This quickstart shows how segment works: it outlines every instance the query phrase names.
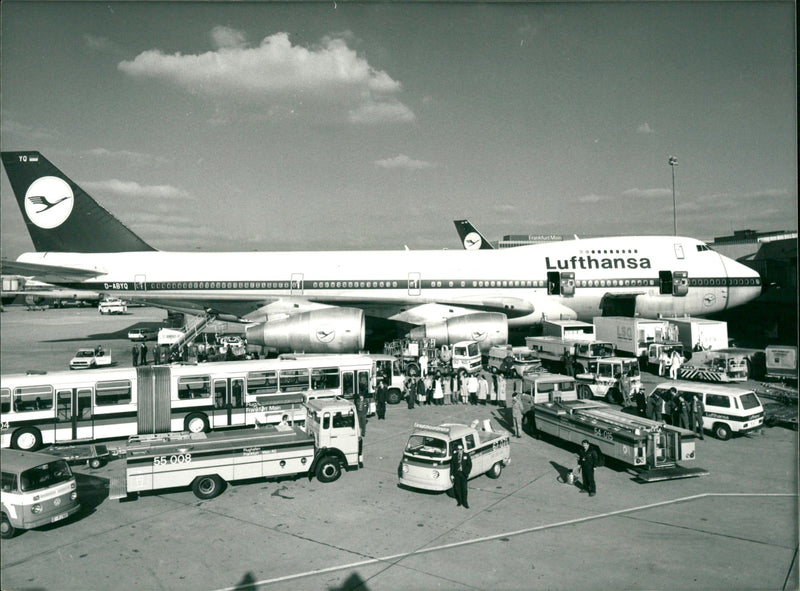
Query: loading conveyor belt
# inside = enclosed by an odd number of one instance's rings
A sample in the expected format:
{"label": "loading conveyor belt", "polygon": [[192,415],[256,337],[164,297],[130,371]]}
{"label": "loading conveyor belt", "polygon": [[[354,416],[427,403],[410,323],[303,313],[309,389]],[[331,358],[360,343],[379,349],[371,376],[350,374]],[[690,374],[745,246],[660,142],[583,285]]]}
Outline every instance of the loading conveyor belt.
{"label": "loading conveyor belt", "polygon": [[590,408],[588,409],[576,409],[574,413],[586,417],[590,417],[600,421],[612,424],[625,429],[638,429],[648,432],[659,431],[663,424],[652,420],[625,414],[611,409]]}

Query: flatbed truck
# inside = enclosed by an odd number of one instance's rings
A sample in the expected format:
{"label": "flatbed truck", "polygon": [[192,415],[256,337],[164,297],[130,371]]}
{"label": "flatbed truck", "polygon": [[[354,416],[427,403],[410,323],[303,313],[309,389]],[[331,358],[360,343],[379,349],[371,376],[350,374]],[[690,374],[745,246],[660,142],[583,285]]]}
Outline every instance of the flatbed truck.
{"label": "flatbed truck", "polygon": [[211,499],[222,493],[227,482],[248,479],[307,475],[325,483],[337,480],[343,471],[358,469],[363,463],[362,441],[354,404],[338,396],[332,399],[315,399],[307,401],[307,418],[304,430],[291,425],[206,433],[192,433],[188,432],[132,436],[125,448],[124,473],[113,477],[109,498],[127,499],[132,493],[191,486],[193,492],[199,499]]}

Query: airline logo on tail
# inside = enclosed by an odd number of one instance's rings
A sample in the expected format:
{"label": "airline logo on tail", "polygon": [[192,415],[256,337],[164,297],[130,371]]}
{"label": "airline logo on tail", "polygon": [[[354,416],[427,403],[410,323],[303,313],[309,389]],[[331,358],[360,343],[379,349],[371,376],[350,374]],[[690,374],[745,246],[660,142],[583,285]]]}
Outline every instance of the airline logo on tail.
{"label": "airline logo on tail", "polygon": [[482,244],[482,238],[478,233],[474,232],[470,232],[464,237],[463,242],[464,248],[468,250],[476,250],[481,248]]}
{"label": "airline logo on tail", "polygon": [[68,183],[58,177],[46,176],[38,179],[31,184],[25,195],[25,213],[32,223],[40,228],[49,229],[58,227],[68,218],[72,211],[74,203],[74,194]]}

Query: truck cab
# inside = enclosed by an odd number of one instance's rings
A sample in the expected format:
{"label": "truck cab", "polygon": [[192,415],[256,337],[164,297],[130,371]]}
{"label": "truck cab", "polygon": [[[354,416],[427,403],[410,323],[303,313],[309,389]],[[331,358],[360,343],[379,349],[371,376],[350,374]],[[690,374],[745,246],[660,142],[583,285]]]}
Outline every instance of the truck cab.
{"label": "truck cab", "polygon": [[476,374],[482,369],[482,360],[479,345],[476,341],[460,341],[452,345],[451,350],[451,359],[452,369],[454,373]]}
{"label": "truck cab", "polygon": [[[341,398],[319,398],[306,401],[307,413],[307,419],[305,425],[307,432],[314,437],[317,455],[312,466],[312,472],[320,461],[332,464],[338,462],[338,466],[331,465],[329,469],[321,471],[327,475],[331,476],[342,469],[356,469],[362,464],[362,441],[356,414],[356,409],[352,402]],[[334,479],[339,477],[337,473]]]}
{"label": "truck cab", "polygon": [[541,360],[534,355],[533,351],[526,347],[513,347],[510,345],[503,345],[499,346],[493,346],[489,351],[487,365],[488,370],[492,373],[498,373],[507,377],[515,377],[522,378],[526,372],[534,372],[541,369],[542,365]]}
{"label": "truck cab", "polygon": [[632,392],[641,390],[642,386],[638,360],[634,358],[610,357],[589,362],[588,372],[576,376],[578,397],[582,399],[595,397],[605,398],[608,403],[622,403],[622,396],[620,388],[620,377],[632,372],[631,387]]}

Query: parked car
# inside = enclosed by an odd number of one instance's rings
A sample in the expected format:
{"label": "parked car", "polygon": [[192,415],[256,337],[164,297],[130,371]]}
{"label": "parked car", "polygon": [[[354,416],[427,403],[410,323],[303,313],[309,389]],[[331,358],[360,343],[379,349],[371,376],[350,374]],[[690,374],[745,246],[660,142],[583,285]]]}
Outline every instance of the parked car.
{"label": "parked car", "polygon": [[129,330],[128,335],[129,340],[134,341],[138,341],[142,342],[145,341],[156,340],[158,332],[156,328],[137,328]]}
{"label": "parked car", "polygon": [[109,367],[112,363],[111,353],[102,350],[102,348],[95,349],[87,348],[82,348],[77,351],[75,355],[70,361],[69,365],[71,370],[78,369],[90,369],[98,367]]}

